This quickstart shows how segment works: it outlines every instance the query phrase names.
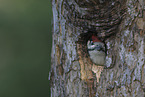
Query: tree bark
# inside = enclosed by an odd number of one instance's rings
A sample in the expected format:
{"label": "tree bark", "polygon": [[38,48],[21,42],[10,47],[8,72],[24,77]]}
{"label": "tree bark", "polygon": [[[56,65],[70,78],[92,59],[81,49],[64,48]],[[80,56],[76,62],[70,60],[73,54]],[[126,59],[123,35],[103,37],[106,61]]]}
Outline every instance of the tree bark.
{"label": "tree bark", "polygon": [[[53,38],[51,60],[52,60],[50,76],[51,84],[51,97],[106,97],[145,97],[145,1],[143,0],[52,0],[53,20]],[[86,43],[92,34],[97,35],[106,45],[106,50],[107,54],[106,59],[106,64],[103,66],[98,66],[92,63],[89,57],[87,50]]]}

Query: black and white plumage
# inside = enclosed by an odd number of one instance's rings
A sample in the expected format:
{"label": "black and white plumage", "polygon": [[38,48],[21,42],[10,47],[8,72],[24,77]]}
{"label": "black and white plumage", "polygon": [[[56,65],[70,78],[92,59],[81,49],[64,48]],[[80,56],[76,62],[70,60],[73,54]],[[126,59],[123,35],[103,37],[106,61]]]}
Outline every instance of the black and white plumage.
{"label": "black and white plumage", "polygon": [[87,44],[88,52],[90,56],[90,58],[94,64],[95,63],[97,65],[104,65],[105,63],[105,58],[106,56],[105,51],[105,47],[104,43],[97,39],[97,37],[93,37],[93,40],[88,40]]}

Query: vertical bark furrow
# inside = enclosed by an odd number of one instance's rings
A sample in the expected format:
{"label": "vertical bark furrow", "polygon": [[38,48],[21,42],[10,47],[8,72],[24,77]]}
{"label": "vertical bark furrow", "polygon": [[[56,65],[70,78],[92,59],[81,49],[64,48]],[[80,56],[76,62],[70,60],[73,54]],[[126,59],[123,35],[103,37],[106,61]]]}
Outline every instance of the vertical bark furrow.
{"label": "vertical bark furrow", "polygon": [[[145,4],[144,0],[52,0],[53,20],[53,35],[52,52],[51,56],[52,58],[51,73],[50,77],[51,81],[51,97],[92,97],[96,94],[96,97],[144,97],[145,93],[145,13],[144,9]],[[104,41],[107,47],[106,66],[104,70],[101,68],[99,69],[104,71],[94,74],[93,70],[95,71],[97,69],[92,69],[93,63],[90,61],[86,46],[87,41],[92,34],[89,31],[96,35]],[[96,74],[100,78],[95,78]]]}

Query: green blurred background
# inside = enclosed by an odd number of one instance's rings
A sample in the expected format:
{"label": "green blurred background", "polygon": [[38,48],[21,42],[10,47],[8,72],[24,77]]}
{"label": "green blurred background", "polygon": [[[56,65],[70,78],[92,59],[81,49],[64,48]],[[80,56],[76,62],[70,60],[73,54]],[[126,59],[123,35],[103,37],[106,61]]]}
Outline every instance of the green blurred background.
{"label": "green blurred background", "polygon": [[0,97],[50,97],[50,93],[48,77],[49,72],[50,68],[50,63],[51,43],[51,35],[52,37],[51,30],[52,13],[51,8],[51,1],[49,0],[0,0]]}

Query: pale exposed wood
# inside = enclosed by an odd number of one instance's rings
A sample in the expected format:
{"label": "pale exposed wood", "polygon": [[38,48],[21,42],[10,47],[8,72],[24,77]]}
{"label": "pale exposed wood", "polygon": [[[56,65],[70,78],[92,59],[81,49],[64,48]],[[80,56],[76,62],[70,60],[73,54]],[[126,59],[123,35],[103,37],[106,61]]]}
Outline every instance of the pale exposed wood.
{"label": "pale exposed wood", "polygon": [[[144,97],[145,93],[145,31],[145,21],[144,0],[52,0],[53,20],[53,33],[52,56],[51,73],[50,77],[51,81],[51,97],[94,97],[96,94],[96,97]],[[97,66],[92,63],[89,57],[86,47],[86,42],[89,37],[88,31],[93,32],[103,41],[105,42],[107,49],[106,63],[105,66]]]}

